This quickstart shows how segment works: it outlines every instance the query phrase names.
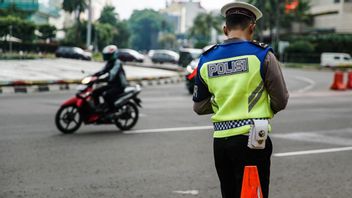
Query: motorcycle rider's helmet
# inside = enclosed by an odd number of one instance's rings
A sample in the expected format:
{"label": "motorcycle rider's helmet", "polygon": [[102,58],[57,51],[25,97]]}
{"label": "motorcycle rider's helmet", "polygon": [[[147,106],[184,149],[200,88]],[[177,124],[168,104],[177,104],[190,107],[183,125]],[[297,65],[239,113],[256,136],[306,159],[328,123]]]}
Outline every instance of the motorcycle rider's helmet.
{"label": "motorcycle rider's helmet", "polygon": [[118,57],[118,49],[116,45],[109,45],[105,47],[102,52],[104,62],[105,61],[115,61]]}

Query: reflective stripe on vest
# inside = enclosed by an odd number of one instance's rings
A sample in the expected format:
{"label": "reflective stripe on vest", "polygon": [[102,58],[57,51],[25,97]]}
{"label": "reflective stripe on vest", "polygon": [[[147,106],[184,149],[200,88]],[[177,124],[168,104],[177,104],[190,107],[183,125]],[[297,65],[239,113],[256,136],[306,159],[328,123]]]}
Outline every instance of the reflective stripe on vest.
{"label": "reflective stripe on vest", "polygon": [[[258,118],[265,118],[269,119],[273,117],[273,113],[270,106],[270,100],[262,79],[260,72],[261,61],[254,55],[245,55],[217,60],[203,63],[200,69],[200,74],[205,83],[208,87],[209,91],[213,96],[212,107],[214,111],[212,118],[213,123],[240,120],[244,120]],[[218,130],[214,132],[214,137],[219,138],[248,133],[250,129],[250,123],[242,126],[231,128],[227,130]]]}

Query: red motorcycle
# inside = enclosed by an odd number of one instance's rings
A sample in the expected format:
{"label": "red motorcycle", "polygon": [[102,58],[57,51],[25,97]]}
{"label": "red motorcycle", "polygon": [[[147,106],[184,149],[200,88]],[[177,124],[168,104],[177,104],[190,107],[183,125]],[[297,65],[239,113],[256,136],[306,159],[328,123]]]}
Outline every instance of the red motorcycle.
{"label": "red motorcycle", "polygon": [[96,111],[92,95],[95,86],[100,81],[96,76],[91,76],[83,79],[81,83],[78,87],[78,91],[75,97],[69,99],[63,103],[57,112],[55,118],[55,122],[58,129],[65,134],[71,134],[77,131],[80,127],[82,123],[87,124],[114,124],[121,130],[129,130],[137,123],[139,116],[139,112],[138,107],[141,107],[141,100],[137,97],[141,90],[139,85],[127,87],[124,92],[116,97],[114,104],[114,108],[101,111]]}

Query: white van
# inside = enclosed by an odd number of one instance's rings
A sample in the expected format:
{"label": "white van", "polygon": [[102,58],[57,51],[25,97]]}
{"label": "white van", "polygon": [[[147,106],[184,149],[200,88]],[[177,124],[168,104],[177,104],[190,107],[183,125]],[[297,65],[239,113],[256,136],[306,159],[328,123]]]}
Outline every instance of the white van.
{"label": "white van", "polygon": [[330,53],[326,52],[321,54],[321,64],[319,64],[323,67],[343,67],[348,66],[352,67],[352,59],[350,55],[346,53]]}

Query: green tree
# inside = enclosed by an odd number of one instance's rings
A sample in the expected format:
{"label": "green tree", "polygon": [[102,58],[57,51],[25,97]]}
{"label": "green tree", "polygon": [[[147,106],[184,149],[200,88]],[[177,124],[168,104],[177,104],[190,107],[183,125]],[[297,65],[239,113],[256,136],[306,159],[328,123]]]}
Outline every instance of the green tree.
{"label": "green tree", "polygon": [[305,0],[300,0],[298,5],[296,9],[291,12],[287,13],[286,14],[286,20],[283,24],[287,23],[287,21],[295,22],[299,23],[299,32],[302,32],[302,24],[308,24],[308,25],[312,23],[312,17],[309,13],[310,8],[310,4],[309,1]]}
{"label": "green tree", "polygon": [[22,19],[14,16],[9,16],[5,17],[0,17],[0,37],[5,36],[10,34],[10,27],[12,30],[12,35],[10,36],[13,36],[27,42],[31,42],[34,40],[35,36],[34,32],[36,28],[35,24],[31,22]]}
{"label": "green tree", "polygon": [[82,44],[81,39],[80,40],[81,32],[81,28],[80,17],[81,13],[85,11],[86,10],[88,6],[86,0],[64,0],[62,4],[62,8],[66,11],[70,13],[75,13],[76,19],[76,26],[75,24],[76,30],[76,37],[78,37],[74,40],[80,41],[79,43],[77,43],[80,47]]}
{"label": "green tree", "polygon": [[263,19],[258,21],[258,29],[260,35],[265,30],[269,30],[270,34],[270,38],[273,38],[273,32],[277,25],[277,19],[279,25],[284,28],[289,29],[291,28],[292,22],[307,23],[311,22],[311,16],[308,14],[310,7],[308,0],[298,0],[299,3],[296,9],[289,13],[285,13],[285,1],[279,0],[271,0],[267,1],[259,0],[249,0],[248,2],[256,6],[262,11],[263,15]]}
{"label": "green tree", "polygon": [[103,9],[101,13],[101,15],[98,21],[102,24],[107,24],[112,25],[113,29],[111,37],[113,38],[112,43],[124,48],[128,47],[130,35],[130,32],[128,26],[128,22],[126,21],[120,21],[118,15],[115,11],[115,7],[110,5],[106,5]]}
{"label": "green tree", "polygon": [[95,42],[98,47],[98,49],[102,49],[106,46],[110,44],[112,44],[113,38],[111,35],[115,33],[116,34],[114,27],[108,24],[96,23],[94,25],[94,30],[93,35],[95,39]]}
{"label": "green tree", "polygon": [[[97,22],[96,22],[92,24],[92,36],[94,45],[100,50],[107,45],[112,44],[113,39],[112,35],[116,34],[114,27],[109,24],[104,24]],[[76,35],[76,31],[77,27],[74,26],[68,29],[67,30],[65,39],[63,42],[64,44],[69,45],[76,45],[77,41],[79,43],[83,43],[86,39],[87,34],[87,30],[88,29],[84,28],[81,30],[79,39],[78,41]],[[87,21],[83,21],[82,23],[83,27],[87,25]]]}
{"label": "green tree", "polygon": [[149,50],[158,47],[158,38],[159,32],[163,31],[163,23],[165,27],[165,31],[169,30],[171,26],[165,21],[163,16],[158,12],[154,10],[150,9],[146,9],[142,10],[134,10],[128,22],[130,26],[130,29],[132,33],[131,43],[133,48],[140,50]]}
{"label": "green tree", "polygon": [[55,38],[57,29],[55,28],[57,27],[48,24],[45,24],[38,26],[38,30],[41,34],[40,38],[45,40],[47,39],[51,40],[51,39]]}
{"label": "green tree", "polygon": [[161,48],[168,49],[175,49],[177,45],[177,40],[175,34],[171,33],[164,33],[166,34],[162,34],[159,39],[159,43]]}
{"label": "green tree", "polygon": [[131,34],[130,29],[129,31],[128,21],[124,20],[125,21],[120,21],[116,24],[117,34],[114,35],[113,42],[119,46],[119,47],[124,48],[128,48],[129,46],[129,42]]}
{"label": "green tree", "polygon": [[115,11],[115,7],[110,5],[105,5],[107,6],[104,6],[103,10],[102,10],[100,18],[97,20],[101,23],[105,24],[109,24],[113,26],[115,26],[117,24],[118,20],[118,15]]}
{"label": "green tree", "polygon": [[222,25],[223,21],[221,17],[219,17],[215,16],[210,13],[199,13],[201,14],[197,15],[192,26],[189,31],[189,36],[195,39],[196,40],[196,44],[194,44],[198,47],[202,47],[206,46],[210,42],[212,29],[214,29],[217,33],[221,33],[222,29]]}

